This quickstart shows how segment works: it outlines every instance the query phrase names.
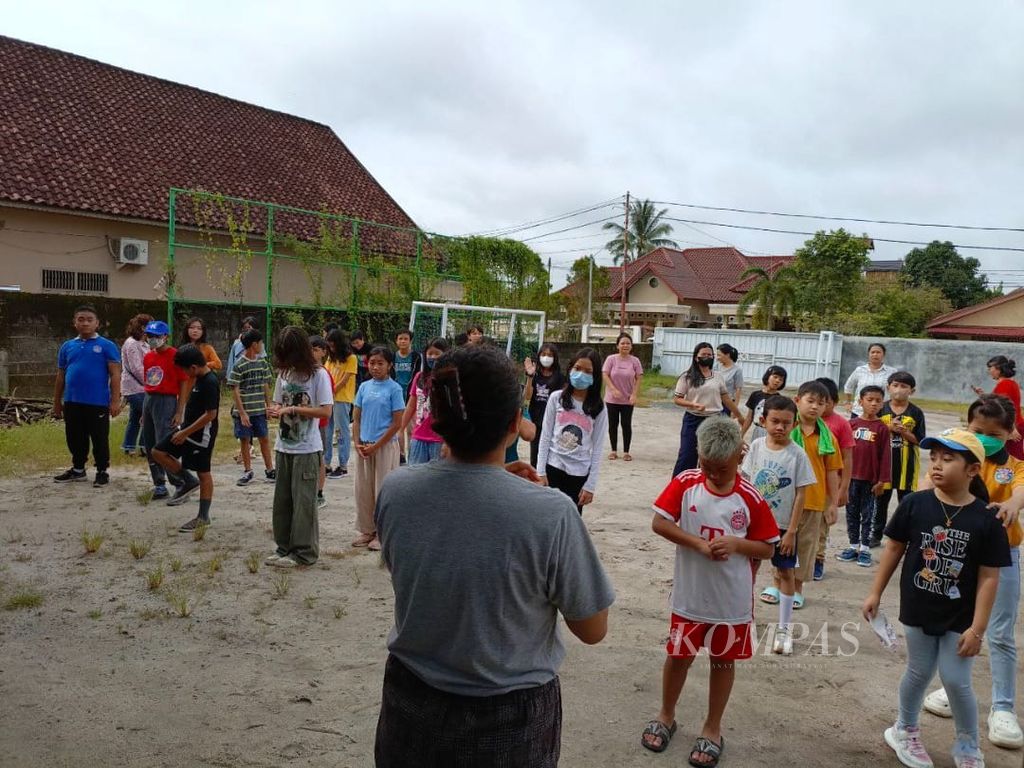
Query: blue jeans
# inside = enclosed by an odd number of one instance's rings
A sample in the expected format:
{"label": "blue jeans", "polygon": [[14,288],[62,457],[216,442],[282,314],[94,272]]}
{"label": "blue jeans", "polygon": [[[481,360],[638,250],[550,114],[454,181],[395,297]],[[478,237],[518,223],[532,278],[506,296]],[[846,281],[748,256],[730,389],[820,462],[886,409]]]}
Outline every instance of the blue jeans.
{"label": "blue jeans", "polygon": [[411,439],[407,460],[408,465],[426,463],[439,460],[441,455],[442,442],[431,442],[415,439]]}
{"label": "blue jeans", "polygon": [[673,472],[673,477],[686,470],[696,468],[698,464],[697,442],[696,431],[706,418],[688,412],[683,417],[680,435],[680,446]]}
{"label": "blue jeans", "polygon": [[848,501],[846,507],[846,516],[849,541],[854,546],[861,544],[868,546],[871,539],[872,529],[875,517],[876,505],[876,498],[872,492],[872,484],[870,480],[860,480],[854,479],[850,482]]}
{"label": "blue jeans", "polygon": [[136,451],[140,446],[141,426],[141,422],[145,393],[139,393],[126,396],[125,399],[129,407],[129,421],[125,431],[122,447],[123,451]]}
{"label": "blue jeans", "polygon": [[988,640],[992,683],[992,710],[1013,712],[1015,708],[1016,668],[1017,658],[1014,631],[1017,620],[1021,594],[1020,573],[1020,548],[1014,546],[1011,550],[1012,566],[1000,568],[998,588],[986,635]]}
{"label": "blue jeans", "polygon": [[324,461],[325,466],[330,467],[334,453],[334,434],[337,429],[338,466],[346,467],[349,461],[351,448],[350,429],[350,416],[352,403],[346,402],[334,402],[331,418],[327,430],[329,441],[325,446]]}
{"label": "blue jeans", "polygon": [[952,710],[957,738],[953,750],[954,755],[981,756],[978,746],[978,717],[977,702],[971,685],[971,673],[974,657],[961,657],[957,654],[958,632],[948,632],[941,636],[926,635],[921,628],[904,625],[907,647],[907,666],[899,687],[899,726],[916,728],[927,689],[937,669]]}

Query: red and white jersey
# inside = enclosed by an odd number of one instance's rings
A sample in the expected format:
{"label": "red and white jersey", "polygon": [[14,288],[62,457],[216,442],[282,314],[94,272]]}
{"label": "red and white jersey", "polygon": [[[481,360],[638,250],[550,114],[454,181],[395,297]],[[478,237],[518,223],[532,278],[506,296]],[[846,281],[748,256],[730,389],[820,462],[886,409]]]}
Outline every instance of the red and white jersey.
{"label": "red and white jersey", "polygon": [[[672,480],[654,503],[654,510],[665,518],[677,523],[684,532],[709,541],[719,536],[729,535],[770,543],[779,540],[779,531],[769,506],[753,485],[738,473],[732,492],[727,495],[718,495],[708,488],[702,471],[695,469],[682,472]],[[750,559],[736,553],[724,561],[714,561],[692,549],[677,546],[673,592],[671,600],[672,612],[693,621],[712,623],[740,624],[753,620],[753,574]]]}

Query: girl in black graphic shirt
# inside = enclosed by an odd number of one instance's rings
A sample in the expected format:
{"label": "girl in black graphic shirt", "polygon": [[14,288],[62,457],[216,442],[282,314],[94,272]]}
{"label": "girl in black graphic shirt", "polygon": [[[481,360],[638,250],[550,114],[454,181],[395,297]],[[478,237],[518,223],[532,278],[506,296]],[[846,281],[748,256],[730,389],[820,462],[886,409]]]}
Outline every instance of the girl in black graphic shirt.
{"label": "girl in black graphic shirt", "polygon": [[998,585],[998,569],[1010,564],[1009,541],[1000,521],[986,508],[987,494],[979,475],[986,453],[976,435],[961,429],[952,429],[921,441],[921,448],[931,450],[929,474],[934,489],[915,493],[902,500],[885,531],[888,541],[872,589],[863,606],[863,616],[870,621],[877,616],[881,595],[902,558],[903,564],[900,581],[900,622],[904,625],[907,647],[907,667],[899,687],[899,715],[896,723],[885,731],[884,738],[904,765],[926,768],[932,764],[922,743],[918,720],[927,687],[938,669],[952,709],[957,736],[952,752],[957,768],[982,768],[984,759],[978,745],[978,709],[970,678],[974,659],[981,647]]}
{"label": "girl in black graphic shirt", "polygon": [[529,357],[524,360],[524,369],[526,376],[524,399],[528,405],[527,409],[531,420],[537,427],[536,434],[530,445],[531,465],[536,468],[541,436],[540,424],[542,424],[549,395],[564,388],[565,378],[560,368],[557,347],[549,343],[541,346],[536,359]]}

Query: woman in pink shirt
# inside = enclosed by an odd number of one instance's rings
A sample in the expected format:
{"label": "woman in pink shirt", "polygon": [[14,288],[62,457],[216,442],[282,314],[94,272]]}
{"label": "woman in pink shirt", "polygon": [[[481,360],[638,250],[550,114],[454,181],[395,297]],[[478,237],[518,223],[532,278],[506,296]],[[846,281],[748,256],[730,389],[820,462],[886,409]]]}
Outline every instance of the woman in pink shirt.
{"label": "woman in pink shirt", "polygon": [[633,342],[630,334],[620,333],[617,339],[618,354],[608,356],[605,360],[602,370],[605,387],[605,400],[608,410],[609,435],[611,446],[610,460],[617,460],[618,428],[621,420],[625,461],[631,461],[630,448],[632,436],[632,419],[643,371],[640,360],[631,354]]}
{"label": "woman in pink shirt", "polygon": [[430,392],[433,381],[433,369],[436,362],[450,347],[444,338],[439,337],[430,340],[424,350],[423,357],[423,369],[415,374],[410,385],[410,390],[403,422],[403,431],[412,423],[413,427],[407,461],[410,465],[438,461],[442,456],[443,439],[432,429],[433,422],[430,409]]}

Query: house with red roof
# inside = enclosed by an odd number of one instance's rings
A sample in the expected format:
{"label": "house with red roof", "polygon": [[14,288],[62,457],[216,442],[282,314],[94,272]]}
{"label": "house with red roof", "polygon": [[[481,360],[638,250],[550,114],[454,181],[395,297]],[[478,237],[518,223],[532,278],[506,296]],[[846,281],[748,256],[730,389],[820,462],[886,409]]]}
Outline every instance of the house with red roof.
{"label": "house with red roof", "polygon": [[[335,214],[403,229],[404,251],[412,254],[416,224],[327,125],[34,44],[0,36],[0,237],[0,287],[32,293],[65,293],[137,299],[160,299],[168,249],[168,204],[170,188],[193,189]],[[223,299],[200,250],[175,253],[177,292],[183,299]],[[275,302],[309,302],[309,281],[300,263],[273,263]],[[251,248],[255,255],[242,287],[246,301],[265,302],[268,266],[260,256],[266,222],[256,222]],[[184,204],[177,238],[197,238],[196,214]],[[312,228],[295,217],[291,234],[307,238]],[[290,226],[283,215],[274,232]],[[132,243],[135,250],[125,253],[124,243]],[[378,241],[379,251],[390,246]]]}
{"label": "house with red roof", "polygon": [[1011,292],[978,304],[957,310],[938,316],[927,324],[926,331],[930,337],[966,340],[1024,342],[1024,288],[1019,288]]}
{"label": "house with red roof", "polygon": [[617,273],[611,281],[607,307],[618,321],[623,291],[626,297],[626,325],[681,327],[749,327],[749,316],[738,313],[738,305],[756,277],[740,278],[745,271],[754,267],[764,268],[769,274],[792,261],[793,256],[747,256],[734,247],[682,249],[658,248],[639,258]]}

